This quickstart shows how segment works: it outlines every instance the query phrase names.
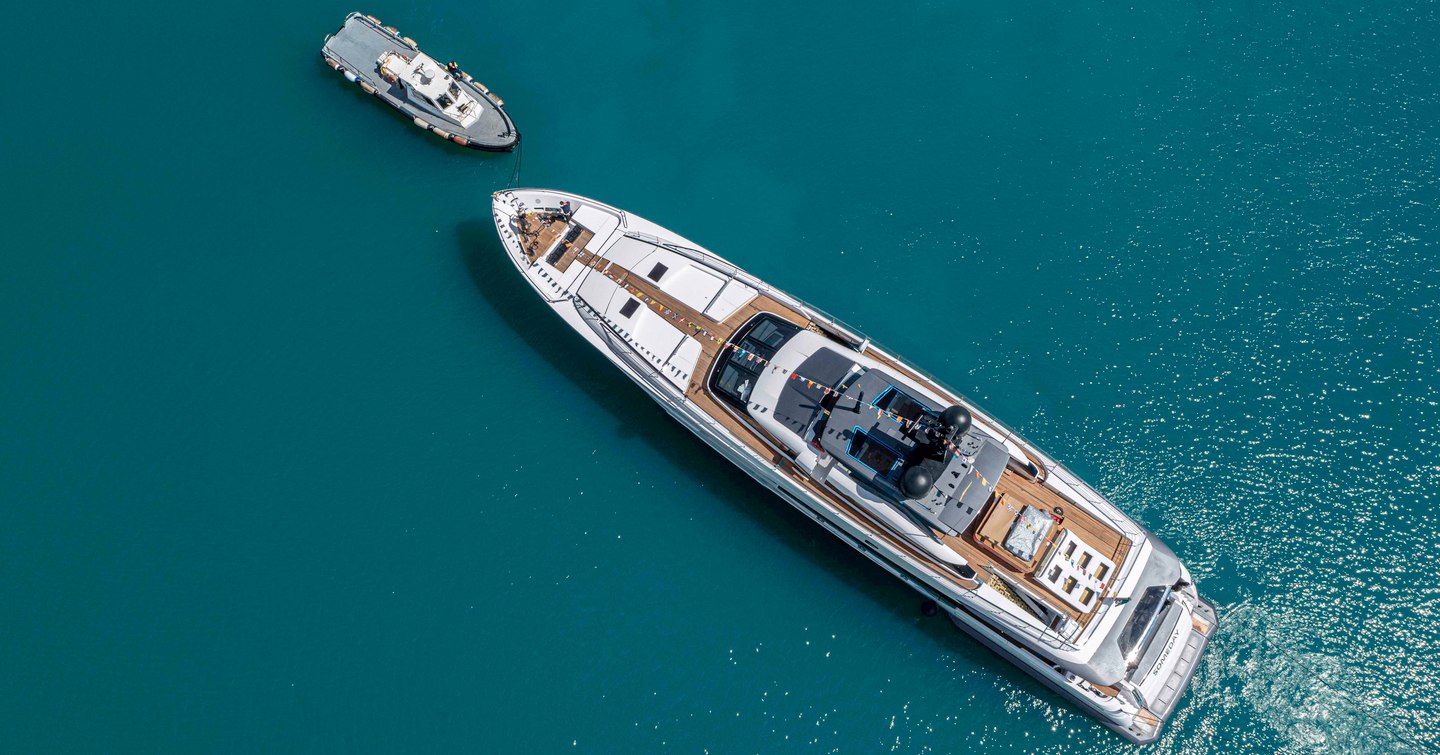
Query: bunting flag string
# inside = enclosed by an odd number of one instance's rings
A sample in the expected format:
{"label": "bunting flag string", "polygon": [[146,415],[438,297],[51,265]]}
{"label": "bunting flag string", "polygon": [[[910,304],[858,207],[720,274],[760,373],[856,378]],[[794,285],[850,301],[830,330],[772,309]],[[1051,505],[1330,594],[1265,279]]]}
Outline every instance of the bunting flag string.
{"label": "bunting flag string", "polygon": [[626,282],[623,277],[618,277],[607,269],[602,273],[630,294],[670,319],[683,324],[696,335],[704,338],[744,358],[749,362],[769,366],[769,360],[728,341],[722,339],[700,325],[693,322],[680,313],[675,311]]}
{"label": "bunting flag string", "polygon": [[[748,362],[770,367],[770,360],[748,351],[740,346],[719,337],[630,284],[623,276],[618,276],[607,268],[601,273],[627,292],[677,323],[682,323],[697,336],[702,337],[730,352],[744,358]],[[877,418],[888,417],[910,431],[917,429],[921,423],[877,406],[872,402],[867,405],[877,411]],[[825,396],[840,395],[838,391],[819,382],[791,372],[791,379],[804,381],[809,389],[821,388]],[[959,445],[948,439],[941,439],[941,443],[952,452],[959,453],[961,449]],[[828,409],[824,414],[829,415]]]}
{"label": "bunting flag string", "polygon": [[[1003,492],[997,500],[999,504],[1003,505],[1008,511],[1016,517],[1015,523],[1027,529],[1036,534],[1044,534],[1049,530],[1043,531],[1037,527],[1032,526],[1021,517],[1022,510],[1017,510],[1006,498]],[[984,482],[984,478],[977,473],[976,475]],[[1051,516],[1052,520],[1055,517]],[[1055,521],[1058,525],[1058,520]]]}
{"label": "bunting flag string", "polygon": [[[1056,554],[1077,572],[1092,580],[1099,589],[1103,598],[1111,594],[1106,591],[1110,583],[1101,580],[1088,569],[1083,568],[1075,559]],[[1047,532],[1031,525],[1021,517],[1022,510],[1016,509],[1006,498],[1002,493],[996,501],[1016,517],[1014,524],[1021,526],[1038,535],[1043,535]],[[1059,519],[1050,514],[1057,524],[1061,523]]]}
{"label": "bunting flag string", "polygon": [[[867,403],[868,407],[876,412],[877,419],[884,417],[892,420],[906,429],[912,431],[923,425],[919,420],[907,418],[897,413],[880,407],[873,403]],[[790,378],[804,382],[809,389],[820,388],[826,396],[834,395],[839,396],[840,392],[812,379],[806,378],[797,373],[792,372]],[[958,454],[962,447],[948,439],[941,439],[941,443],[950,450]],[[988,486],[988,481],[976,471],[976,477]]]}
{"label": "bunting flag string", "polygon": [[[624,290],[676,323],[683,323],[696,337],[702,337],[726,351],[744,357],[745,361],[769,367],[770,360],[724,339],[695,323],[676,311],[625,281],[625,277],[618,277],[607,269],[603,269],[602,274]],[[876,419],[887,418],[912,432],[920,426],[920,422],[884,409],[872,402],[859,403],[876,411]],[[805,383],[805,387],[812,390],[819,388],[824,396],[841,396],[841,391],[811,378],[806,378],[797,372],[791,372],[789,379]],[[1037,535],[1041,535],[1040,530],[1021,519],[1020,512],[1002,496],[998,499],[1015,517],[1015,523],[1019,524]],[[957,455],[960,450],[960,446],[946,437],[939,441]],[[1090,580],[1095,578],[1072,559],[1063,559]],[[1112,597],[1114,591],[1107,591],[1107,583],[1096,580],[1103,598]],[[971,473],[986,486],[990,483],[979,471],[972,468]],[[829,409],[821,408],[821,412],[826,416],[832,415]],[[1050,516],[1059,524],[1058,517]]]}
{"label": "bunting flag string", "polygon": [[[688,328],[694,336],[706,339],[719,346],[722,351],[728,351],[748,361],[769,367],[771,361],[720,337],[628,283],[624,277],[617,276],[607,268],[601,271],[603,275],[630,294],[669,319]],[[877,418],[889,418],[912,432],[923,424],[917,419],[910,419],[870,402],[866,406],[875,410]],[[808,390],[820,389],[824,396],[840,396],[842,392],[821,382],[792,371],[788,379],[803,382]],[[1022,519],[1021,512],[1008,502],[1003,495],[998,499],[1016,518],[1015,522],[1037,534],[1044,534]],[[960,445],[948,439],[940,439],[941,443],[952,452],[961,453]],[[1073,560],[1065,559],[1074,569],[1089,578],[1094,579],[1088,570],[1083,569]],[[1096,580],[1104,598],[1113,596],[1113,591],[1107,591],[1107,583]],[[978,470],[972,469],[971,473],[984,484],[988,486],[988,481]],[[822,412],[826,417],[831,416],[831,410],[822,407]],[[1057,524],[1061,521],[1052,515]]]}

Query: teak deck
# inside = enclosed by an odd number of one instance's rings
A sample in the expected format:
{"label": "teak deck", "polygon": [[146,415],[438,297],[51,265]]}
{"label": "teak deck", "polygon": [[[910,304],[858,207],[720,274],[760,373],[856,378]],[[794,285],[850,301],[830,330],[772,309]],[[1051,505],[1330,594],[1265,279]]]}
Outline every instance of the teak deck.
{"label": "teak deck", "polygon": [[[531,246],[527,248],[522,243],[522,248],[531,262],[535,261],[539,254],[547,250],[573,227],[568,223],[556,223],[561,218],[546,219],[525,215],[520,225],[522,239],[533,240]],[[593,232],[580,226],[574,226],[583,229],[573,241],[566,242],[562,241],[561,255],[552,265],[563,274],[575,260],[579,254],[593,238]]]}
{"label": "teak deck", "polygon": [[[793,480],[863,525],[869,532],[929,567],[964,589],[976,589],[982,580],[991,581],[986,571],[997,571],[1062,613],[1086,625],[1104,601],[1098,599],[1090,611],[1081,613],[1054,596],[1030,574],[1065,529],[1075,530],[1093,549],[1110,557],[1119,568],[1128,552],[1130,543],[1114,530],[1039,481],[1033,481],[1007,468],[997,486],[994,500],[971,528],[957,537],[935,533],[942,541],[966,559],[979,577],[967,580],[951,568],[897,534],[827,484],[820,484],[793,463],[784,446],[755,424],[714,398],[705,385],[723,350],[723,342],[759,312],[772,313],[802,327],[822,333],[805,315],[762,292],[721,322],[702,314],[659,288],[654,282],[582,247],[594,235],[586,230],[562,259],[567,268],[573,260],[652,301],[654,307],[675,314],[664,319],[689,336],[694,336],[702,348],[687,386],[686,397],[753,450],[779,467]],[[1051,531],[1031,562],[1024,563],[994,542],[978,536],[983,525],[988,533],[1008,526],[1017,516],[994,502],[1002,496],[1019,510],[1028,505],[1049,512],[1061,510],[1061,520]],[[521,216],[522,250],[532,262],[571,227],[568,219],[554,217],[543,221],[528,213]],[[887,355],[871,351],[867,355],[918,381],[934,384]],[[720,338],[720,343],[698,335],[694,328],[702,328]]]}

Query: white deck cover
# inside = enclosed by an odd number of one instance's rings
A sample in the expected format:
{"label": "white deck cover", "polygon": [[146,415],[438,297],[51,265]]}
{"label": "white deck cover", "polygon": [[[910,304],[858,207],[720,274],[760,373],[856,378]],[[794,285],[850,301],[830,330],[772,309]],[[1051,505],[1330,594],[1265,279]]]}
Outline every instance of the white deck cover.
{"label": "white deck cover", "polygon": [[[622,289],[607,277],[596,274],[586,276],[578,292],[579,296],[611,323],[614,330],[669,381],[681,390],[685,389],[701,350],[698,341],[679,332],[666,316]],[[621,313],[628,301],[637,304],[628,317]]]}
{"label": "white deck cover", "polygon": [[[605,253],[606,258],[649,280],[669,295],[718,322],[723,321],[754,298],[757,293],[755,289],[696,262],[685,256],[646,241],[626,236],[618,239]],[[652,272],[657,272],[656,265],[663,265],[664,271],[658,271],[658,278],[650,276]]]}
{"label": "white deck cover", "polygon": [[619,224],[619,218],[613,214],[590,206],[583,206],[574,212],[573,218],[580,225],[591,231],[594,235],[585,248],[597,253],[604,247],[610,236]]}

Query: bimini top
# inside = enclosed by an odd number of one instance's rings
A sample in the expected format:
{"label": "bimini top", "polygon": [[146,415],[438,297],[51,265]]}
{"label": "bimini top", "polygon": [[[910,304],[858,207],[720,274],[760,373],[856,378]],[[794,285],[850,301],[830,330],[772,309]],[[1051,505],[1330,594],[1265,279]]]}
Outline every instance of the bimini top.
{"label": "bimini top", "polygon": [[810,440],[839,462],[855,479],[885,497],[900,503],[930,524],[952,535],[965,531],[989,501],[1010,456],[1005,447],[974,427],[952,438],[943,433],[940,409],[890,372],[856,362],[857,355],[822,346],[808,355],[793,371],[800,378],[787,380],[774,403],[773,420],[800,438]]}

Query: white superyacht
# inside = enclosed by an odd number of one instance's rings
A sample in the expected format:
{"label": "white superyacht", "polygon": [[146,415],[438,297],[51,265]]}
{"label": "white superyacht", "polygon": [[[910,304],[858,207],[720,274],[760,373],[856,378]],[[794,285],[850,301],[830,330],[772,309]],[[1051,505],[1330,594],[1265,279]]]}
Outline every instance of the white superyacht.
{"label": "white superyacht", "polygon": [[666,411],[748,474],[940,606],[957,625],[1134,743],[1154,741],[1191,679],[1218,621],[1213,607],[1199,596],[1189,572],[1170,549],[1076,476],[954,391],[811,306],[767,284],[696,244],[637,216],[586,198],[557,191],[520,189],[493,194],[493,216],[507,255],[548,305]]}

